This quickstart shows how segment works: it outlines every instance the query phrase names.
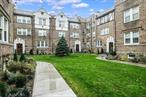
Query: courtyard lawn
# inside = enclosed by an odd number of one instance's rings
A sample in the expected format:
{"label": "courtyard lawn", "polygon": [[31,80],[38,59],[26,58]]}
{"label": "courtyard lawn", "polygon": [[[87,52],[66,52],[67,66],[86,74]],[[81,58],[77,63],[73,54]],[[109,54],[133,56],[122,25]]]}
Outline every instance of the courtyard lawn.
{"label": "courtyard lawn", "polygon": [[146,68],[137,67],[135,66],[131,66],[123,64],[109,62],[98,60],[97,60],[95,55],[83,54],[74,54],[68,57],[58,57],[51,55],[47,55],[33,56],[35,60],[48,62],[54,64],[56,68],[62,75],[67,82],[77,95],[79,97],[146,97]]}

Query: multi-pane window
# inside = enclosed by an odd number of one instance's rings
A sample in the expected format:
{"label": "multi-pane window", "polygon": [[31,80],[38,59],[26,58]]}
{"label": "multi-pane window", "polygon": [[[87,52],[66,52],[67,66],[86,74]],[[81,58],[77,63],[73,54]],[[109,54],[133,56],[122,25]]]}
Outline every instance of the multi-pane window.
{"label": "multi-pane window", "polygon": [[21,16],[17,16],[17,23],[20,23],[31,24],[31,18],[29,17]]}
{"label": "multi-pane window", "polygon": [[100,35],[105,35],[109,34],[109,28],[105,28],[101,30]]}
{"label": "multi-pane window", "polygon": [[139,42],[139,32],[138,31],[134,31],[132,32],[128,32],[124,33],[124,44],[127,44],[125,45],[130,44],[138,44]]}
{"label": "multi-pane window", "polygon": [[5,17],[1,15],[0,18],[0,41],[3,42],[8,42],[8,21]]}
{"label": "multi-pane window", "polygon": [[63,37],[61,36],[65,37],[65,32],[59,32],[59,37]]}
{"label": "multi-pane window", "polygon": [[97,40],[97,45],[95,46],[99,47],[102,47],[102,42],[103,41]]}
{"label": "multi-pane window", "polygon": [[59,27],[65,27],[65,21],[59,21]]}
{"label": "multi-pane window", "polygon": [[46,19],[42,18],[39,18],[39,25],[44,25],[45,27],[46,23]]}
{"label": "multi-pane window", "polygon": [[73,32],[71,35],[72,38],[79,38],[79,33],[77,32]]}
{"label": "multi-pane window", "polygon": [[0,28],[2,28],[2,16],[0,16]]}
{"label": "multi-pane window", "polygon": [[37,47],[43,48],[48,47],[47,41],[38,41],[37,43]]}
{"label": "multi-pane window", "polygon": [[98,25],[108,22],[112,21],[114,18],[114,12],[112,12],[104,16],[97,19],[97,25]]}
{"label": "multi-pane window", "polygon": [[39,30],[38,32],[38,36],[47,36],[47,32],[44,30]]}
{"label": "multi-pane window", "polygon": [[0,29],[0,40],[2,40],[2,29]]}
{"label": "multi-pane window", "polygon": [[18,28],[17,31],[17,35],[31,35],[31,29]]}
{"label": "multi-pane window", "polygon": [[130,32],[126,32],[128,33],[125,33],[125,42],[126,44],[130,44],[131,40]]}
{"label": "multi-pane window", "polygon": [[133,43],[138,43],[139,41],[139,33],[137,32],[133,32],[133,38],[132,36],[133,40]]}
{"label": "multi-pane window", "polygon": [[124,23],[126,23],[140,19],[139,18],[139,6],[136,7],[132,8],[131,8],[125,11],[124,12]]}
{"label": "multi-pane window", "polygon": [[70,26],[71,28],[75,29],[79,29],[79,24],[71,23]]}

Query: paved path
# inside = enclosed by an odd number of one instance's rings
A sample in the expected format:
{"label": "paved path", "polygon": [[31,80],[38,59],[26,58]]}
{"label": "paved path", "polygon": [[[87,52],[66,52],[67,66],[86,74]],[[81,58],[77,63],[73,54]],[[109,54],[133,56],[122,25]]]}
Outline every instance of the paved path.
{"label": "paved path", "polygon": [[52,64],[47,63],[43,62],[37,62],[37,64],[35,76],[33,91],[33,96],[31,97],[78,97],[75,94],[67,84],[61,76],[57,71]]}
{"label": "paved path", "polygon": [[146,64],[142,64],[136,63],[127,62],[115,60],[108,60],[104,58],[100,57],[96,57],[96,59],[101,60],[112,62],[120,63],[125,64],[137,66],[141,67],[145,67],[146,69]]}

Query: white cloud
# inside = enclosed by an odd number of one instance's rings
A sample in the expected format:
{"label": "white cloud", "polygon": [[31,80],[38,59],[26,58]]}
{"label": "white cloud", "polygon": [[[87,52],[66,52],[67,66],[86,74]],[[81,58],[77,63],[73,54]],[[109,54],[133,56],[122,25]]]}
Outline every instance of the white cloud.
{"label": "white cloud", "polygon": [[12,1],[18,4],[27,3],[42,3],[44,1],[42,0],[14,0]]}
{"label": "white cloud", "polygon": [[72,8],[85,8],[89,6],[87,3],[79,3],[71,5],[74,7]]}
{"label": "white cloud", "polygon": [[99,9],[101,10],[97,10],[100,12],[106,11],[103,9]]}
{"label": "white cloud", "polygon": [[79,3],[82,1],[80,0],[47,0],[48,4],[52,6],[52,9],[60,9],[64,8],[65,5],[72,4],[70,5],[74,4]]}
{"label": "white cloud", "polygon": [[57,12],[53,11],[49,11],[51,12],[48,12],[48,14],[55,14]]}

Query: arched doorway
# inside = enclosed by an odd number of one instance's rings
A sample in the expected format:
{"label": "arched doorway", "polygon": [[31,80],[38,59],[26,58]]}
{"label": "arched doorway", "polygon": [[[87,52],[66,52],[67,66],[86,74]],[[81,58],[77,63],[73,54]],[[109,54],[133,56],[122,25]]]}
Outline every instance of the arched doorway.
{"label": "arched doorway", "polygon": [[111,35],[108,39],[107,37],[107,51],[106,49],[107,53],[112,52],[115,50],[114,45],[115,41],[114,43],[114,39]]}
{"label": "arched doorway", "polygon": [[76,42],[75,40],[75,52],[81,52],[81,43],[78,39]]}
{"label": "arched doorway", "polygon": [[19,54],[25,53],[25,41],[23,39],[19,38],[17,38],[16,40],[15,38],[14,44],[14,48],[15,52],[17,52]]}

